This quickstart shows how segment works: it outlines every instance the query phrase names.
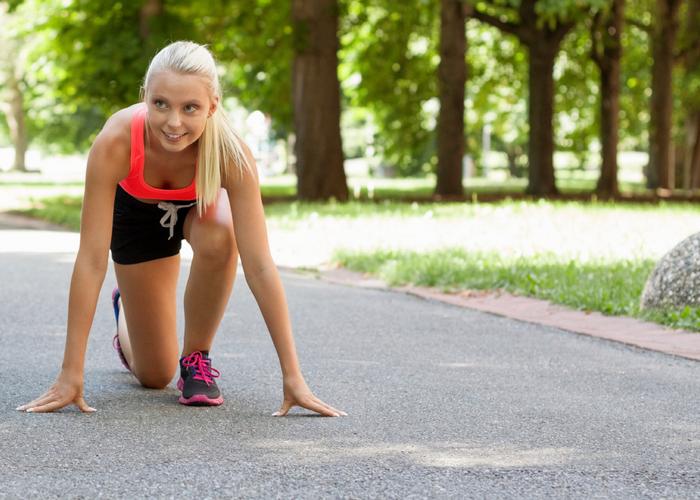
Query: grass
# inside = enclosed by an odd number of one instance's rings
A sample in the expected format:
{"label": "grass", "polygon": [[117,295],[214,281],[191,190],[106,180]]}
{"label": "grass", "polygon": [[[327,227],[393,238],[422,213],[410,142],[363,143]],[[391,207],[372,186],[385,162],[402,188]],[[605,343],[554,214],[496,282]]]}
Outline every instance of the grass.
{"label": "grass", "polygon": [[[411,283],[456,291],[466,289],[492,290],[499,289],[548,300],[582,310],[637,317],[678,328],[700,331],[700,308],[648,312],[639,309],[639,299],[644,284],[656,261],[677,242],[700,229],[700,206],[680,203],[637,204],[533,201],[504,201],[496,203],[407,203],[386,200],[381,202],[317,203],[288,202],[268,204],[265,208],[268,225],[278,252],[310,257],[290,265],[310,267],[335,260],[348,268],[377,275],[393,284]],[[34,201],[34,208],[24,213],[79,230],[81,196],[53,196]]]}
{"label": "grass", "polygon": [[700,308],[660,311],[644,311],[640,309],[639,300],[646,280],[656,262],[650,259],[613,261],[598,260],[582,263],[573,259],[564,259],[554,254],[541,254],[530,257],[509,258],[493,252],[468,252],[458,247],[430,252],[383,250],[365,252],[337,251],[335,257],[340,264],[350,269],[375,275],[392,285],[412,284],[439,288],[445,291],[474,290],[503,290],[516,294],[540,298],[585,311],[597,311],[605,314],[631,316],[658,322],[672,327],[700,331]]}
{"label": "grass", "polygon": [[80,220],[82,204],[82,197],[63,195],[61,196],[54,196],[38,200],[32,200],[33,207],[25,210],[16,211],[25,215],[60,225],[75,231],[79,231],[80,227]]}
{"label": "grass", "polygon": [[[436,181],[434,174],[421,178],[376,178],[352,177],[348,179],[348,186],[351,197],[358,200],[389,199],[428,199],[432,197]],[[467,178],[463,184],[467,196],[492,194],[507,195],[518,195],[524,193],[527,183],[527,178],[509,178],[502,180],[497,180],[482,178]],[[273,198],[292,198],[296,196],[296,177],[292,175],[284,175],[261,180],[261,189],[263,196]],[[595,190],[597,179],[566,177],[560,174],[557,180],[557,186],[563,194],[589,193]],[[647,192],[646,188],[640,183],[620,182],[620,188],[624,193],[637,194]]]}

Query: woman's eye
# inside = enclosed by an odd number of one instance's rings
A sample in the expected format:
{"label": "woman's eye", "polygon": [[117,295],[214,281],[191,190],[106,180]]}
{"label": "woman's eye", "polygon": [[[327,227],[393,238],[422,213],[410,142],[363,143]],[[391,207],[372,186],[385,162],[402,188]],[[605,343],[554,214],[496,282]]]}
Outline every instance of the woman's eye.
{"label": "woman's eye", "polygon": [[160,100],[156,100],[155,99],[154,104],[157,108],[162,108],[166,107],[166,105],[164,101]]}
{"label": "woman's eye", "polygon": [[198,109],[196,105],[187,105],[185,108],[186,112],[192,113]]}

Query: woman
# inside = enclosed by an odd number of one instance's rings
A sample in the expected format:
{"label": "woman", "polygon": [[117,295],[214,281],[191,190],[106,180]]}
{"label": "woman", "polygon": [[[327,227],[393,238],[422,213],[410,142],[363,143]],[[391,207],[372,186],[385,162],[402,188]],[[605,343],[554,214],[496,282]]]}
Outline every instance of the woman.
{"label": "woman", "polygon": [[97,300],[108,266],[108,254],[111,249],[118,286],[112,297],[118,327],[113,343],[124,364],[146,388],[165,388],[178,368],[178,344],[176,334],[176,286],[179,270],[179,252],[182,238],[187,239],[194,253],[184,299],[185,319],[184,346],[179,359],[181,403],[189,405],[219,405],[224,401],[214,379],[221,374],[211,366],[209,351],[232,290],[239,251],[247,282],[257,301],[278,354],[283,377],[283,403],[274,416],[284,416],[295,404],[327,416],[347,415],[313,396],[302,376],[295,349],[283,287],[269,249],[255,163],[249,149],[233,130],[220,106],[221,96],[215,61],[206,47],[190,42],[175,42],[162,50],[153,58],[144,79],[143,102],[118,111],[108,120],[94,142],[88,158],[79,247],[71,282],[66,343],[62,368],[53,385],[38,398],[17,408],[29,412],[50,412],[74,403],[83,412],[97,411],[87,404],[83,396],[84,358]]}

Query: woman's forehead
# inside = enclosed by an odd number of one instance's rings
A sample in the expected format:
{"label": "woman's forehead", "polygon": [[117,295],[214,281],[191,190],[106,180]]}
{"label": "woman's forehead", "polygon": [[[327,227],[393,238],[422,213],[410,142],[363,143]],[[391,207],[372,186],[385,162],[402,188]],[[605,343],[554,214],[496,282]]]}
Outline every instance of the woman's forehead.
{"label": "woman's forehead", "polygon": [[146,91],[151,94],[157,94],[168,99],[180,101],[199,100],[207,100],[210,96],[210,86],[207,78],[199,75],[178,73],[170,71],[165,71],[154,74],[149,80]]}

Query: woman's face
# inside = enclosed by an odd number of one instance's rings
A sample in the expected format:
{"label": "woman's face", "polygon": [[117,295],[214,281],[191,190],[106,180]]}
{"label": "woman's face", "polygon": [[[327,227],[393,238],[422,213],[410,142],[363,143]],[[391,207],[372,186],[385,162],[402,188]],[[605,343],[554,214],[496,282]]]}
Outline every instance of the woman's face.
{"label": "woman's face", "polygon": [[145,98],[148,108],[148,123],[150,136],[156,138],[164,150],[171,152],[179,152],[196,142],[202,134],[208,118],[215,110],[218,103],[218,97],[211,95],[206,78],[196,75],[182,74],[169,71],[163,71],[152,76],[147,89]]}

